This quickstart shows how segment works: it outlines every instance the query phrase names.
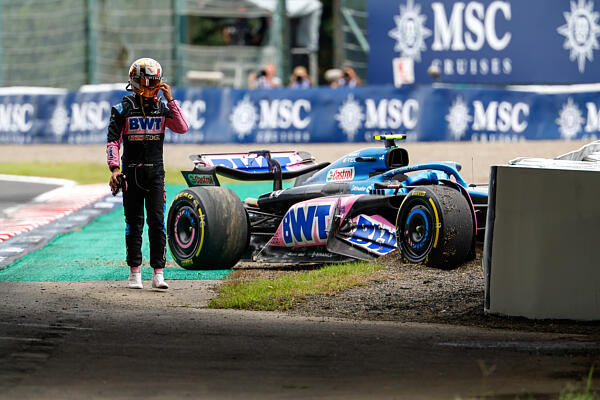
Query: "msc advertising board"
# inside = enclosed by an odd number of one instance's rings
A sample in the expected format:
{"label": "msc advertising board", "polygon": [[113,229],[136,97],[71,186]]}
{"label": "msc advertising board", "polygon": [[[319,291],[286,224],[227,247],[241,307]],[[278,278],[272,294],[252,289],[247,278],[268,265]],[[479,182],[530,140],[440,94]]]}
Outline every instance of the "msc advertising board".
{"label": "msc advertising board", "polygon": [[478,1],[424,0],[368,0],[368,40],[370,46],[368,68],[368,84],[392,84],[394,80],[394,60],[403,60],[402,66],[413,62],[414,83],[430,83],[435,80],[427,71],[432,66],[438,70],[440,81],[452,83],[483,83],[558,84],[600,82],[600,46],[598,40],[600,33],[600,0],[482,0]]}

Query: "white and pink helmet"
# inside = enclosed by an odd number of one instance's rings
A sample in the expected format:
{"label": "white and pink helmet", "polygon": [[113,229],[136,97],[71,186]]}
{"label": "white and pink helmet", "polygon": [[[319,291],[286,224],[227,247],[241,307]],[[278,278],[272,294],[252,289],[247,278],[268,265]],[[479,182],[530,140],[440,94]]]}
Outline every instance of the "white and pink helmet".
{"label": "white and pink helmet", "polygon": [[151,58],[141,58],[133,62],[129,70],[129,84],[133,92],[144,97],[151,98],[155,98],[160,88],[162,81],[162,77],[163,71],[161,65],[155,60]]}

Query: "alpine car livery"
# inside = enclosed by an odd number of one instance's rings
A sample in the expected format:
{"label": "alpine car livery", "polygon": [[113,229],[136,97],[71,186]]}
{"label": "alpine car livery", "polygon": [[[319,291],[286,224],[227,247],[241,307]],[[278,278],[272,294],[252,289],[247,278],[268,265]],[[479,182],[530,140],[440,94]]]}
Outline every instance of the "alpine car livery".
{"label": "alpine car livery", "polygon": [[[182,172],[190,187],[177,195],[170,208],[167,222],[168,244],[175,259],[182,267],[190,269],[210,269],[231,267],[240,260],[275,262],[340,262],[354,259],[371,260],[399,248],[405,261],[443,268],[453,268],[474,256],[475,240],[482,237],[487,213],[487,187],[468,185],[459,173],[460,165],[453,162],[443,162],[408,165],[408,151],[395,145],[395,139],[404,139],[403,135],[379,135],[374,139],[385,141],[385,147],[366,148],[349,154],[332,163],[316,163],[310,154],[301,152],[270,152],[265,150],[243,154],[212,154],[190,156],[195,164],[194,170]],[[240,198],[226,187],[229,183],[260,185],[261,180],[273,185],[256,197]]]}

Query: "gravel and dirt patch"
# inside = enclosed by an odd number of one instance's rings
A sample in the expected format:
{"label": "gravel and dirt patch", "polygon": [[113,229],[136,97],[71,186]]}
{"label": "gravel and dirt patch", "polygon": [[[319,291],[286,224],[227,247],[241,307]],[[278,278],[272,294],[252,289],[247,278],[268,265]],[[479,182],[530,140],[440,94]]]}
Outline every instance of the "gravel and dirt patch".
{"label": "gravel and dirt patch", "polygon": [[[485,285],[482,264],[482,250],[481,245],[477,249],[476,258],[453,270],[442,270],[419,265],[401,263],[397,251],[379,259],[378,262],[386,266],[384,270],[378,272],[362,286],[354,287],[339,292],[310,296],[287,312],[293,315],[359,320],[434,323],[538,332],[578,334],[600,338],[600,322],[590,322],[554,320],[530,320],[525,318],[494,315],[484,312],[484,289]],[[231,279],[241,280],[256,279],[270,279],[301,269],[318,267],[283,266],[242,263],[236,267]]]}

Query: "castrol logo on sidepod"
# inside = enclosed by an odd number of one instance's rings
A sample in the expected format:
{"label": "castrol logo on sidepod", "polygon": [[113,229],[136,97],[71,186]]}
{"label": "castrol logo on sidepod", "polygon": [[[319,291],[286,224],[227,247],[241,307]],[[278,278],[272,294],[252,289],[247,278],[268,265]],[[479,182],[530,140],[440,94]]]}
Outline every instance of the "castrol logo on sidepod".
{"label": "castrol logo on sidepod", "polygon": [[327,182],[331,182],[348,181],[353,179],[355,174],[354,167],[348,167],[344,168],[331,169],[328,173],[326,180]]}

